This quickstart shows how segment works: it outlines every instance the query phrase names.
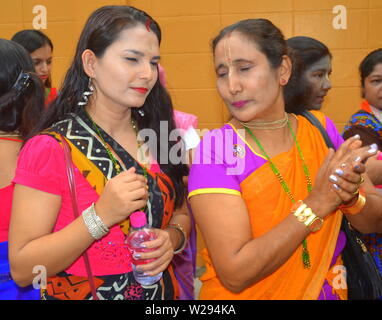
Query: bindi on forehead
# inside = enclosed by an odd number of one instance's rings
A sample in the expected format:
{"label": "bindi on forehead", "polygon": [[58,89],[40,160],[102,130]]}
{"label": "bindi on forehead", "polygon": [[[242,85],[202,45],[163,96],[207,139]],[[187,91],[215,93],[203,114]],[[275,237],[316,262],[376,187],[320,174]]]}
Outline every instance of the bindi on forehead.
{"label": "bindi on forehead", "polygon": [[148,32],[151,32],[150,26],[152,21],[149,17],[147,17],[146,24],[145,23],[146,29]]}

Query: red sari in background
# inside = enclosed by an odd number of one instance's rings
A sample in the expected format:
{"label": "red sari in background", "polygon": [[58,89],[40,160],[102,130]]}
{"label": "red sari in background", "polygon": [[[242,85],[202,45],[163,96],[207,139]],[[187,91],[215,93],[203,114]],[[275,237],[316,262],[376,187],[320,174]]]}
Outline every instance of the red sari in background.
{"label": "red sari in background", "polygon": [[53,102],[56,97],[57,97],[58,93],[56,88],[46,88],[45,91],[45,106],[46,108],[51,104],[49,103]]}

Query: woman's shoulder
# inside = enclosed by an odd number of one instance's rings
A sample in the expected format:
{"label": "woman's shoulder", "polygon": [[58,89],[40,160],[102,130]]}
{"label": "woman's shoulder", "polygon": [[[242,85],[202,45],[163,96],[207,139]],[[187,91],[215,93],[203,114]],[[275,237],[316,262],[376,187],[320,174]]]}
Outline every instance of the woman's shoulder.
{"label": "woman's shoulder", "polygon": [[27,141],[22,148],[20,152],[19,158],[19,162],[26,163],[30,162],[33,163],[38,163],[46,165],[48,163],[58,158],[63,151],[62,147],[56,139],[52,136],[48,134],[39,134],[34,136]]}
{"label": "woman's shoulder", "polygon": [[60,194],[62,185],[61,185],[65,175],[65,161],[62,147],[54,137],[46,134],[39,134],[28,140],[22,148],[18,158],[16,173],[13,182],[47,192],[56,194]]}
{"label": "woman's shoulder", "polygon": [[47,133],[41,133],[39,134],[34,136],[27,141],[24,146],[23,149],[33,149],[34,152],[41,152],[41,150],[47,150],[61,148],[58,141],[57,140],[54,136]]}

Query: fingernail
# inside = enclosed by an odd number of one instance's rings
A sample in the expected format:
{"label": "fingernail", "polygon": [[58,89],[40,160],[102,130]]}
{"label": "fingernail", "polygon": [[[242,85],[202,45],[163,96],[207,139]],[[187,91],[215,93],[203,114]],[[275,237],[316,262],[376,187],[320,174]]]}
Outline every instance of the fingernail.
{"label": "fingernail", "polygon": [[145,248],[147,247],[146,244],[140,244],[140,247]]}
{"label": "fingernail", "polygon": [[352,137],[355,139],[360,139],[360,135],[358,134],[357,134]]}
{"label": "fingernail", "polygon": [[333,186],[336,190],[340,190],[340,188],[337,184],[333,184]]}
{"label": "fingernail", "polygon": [[368,151],[370,153],[375,153],[378,149],[378,148],[377,144],[373,143],[374,144],[370,145],[370,147]]}
{"label": "fingernail", "polygon": [[342,176],[344,174],[343,170],[339,169],[336,169],[335,172],[337,174],[340,176]]}
{"label": "fingernail", "polygon": [[140,258],[141,256],[141,254],[137,253],[136,253],[132,256],[135,258]]}
{"label": "fingernail", "polygon": [[336,176],[334,175],[330,175],[329,180],[333,182],[338,182],[338,180]]}
{"label": "fingernail", "polygon": [[360,166],[359,165],[355,165],[354,168],[358,170],[360,170]]}
{"label": "fingernail", "polygon": [[361,157],[359,156],[353,161],[358,162],[361,160]]}

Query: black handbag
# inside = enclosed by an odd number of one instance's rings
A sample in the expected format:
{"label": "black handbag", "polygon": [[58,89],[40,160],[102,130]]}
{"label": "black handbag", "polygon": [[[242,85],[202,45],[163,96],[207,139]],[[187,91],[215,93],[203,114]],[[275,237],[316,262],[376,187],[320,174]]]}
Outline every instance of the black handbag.
{"label": "black handbag", "polygon": [[[374,259],[361,239],[360,233],[351,227],[344,214],[341,225],[341,230],[346,234],[346,245],[342,252],[342,259],[346,268],[348,295],[348,300],[361,300],[366,299],[371,300],[376,299],[382,296],[382,278],[375,264]],[[328,147],[335,149],[331,140],[326,131],[317,118],[313,114],[306,110],[305,110],[300,114],[308,119],[321,133]]]}

